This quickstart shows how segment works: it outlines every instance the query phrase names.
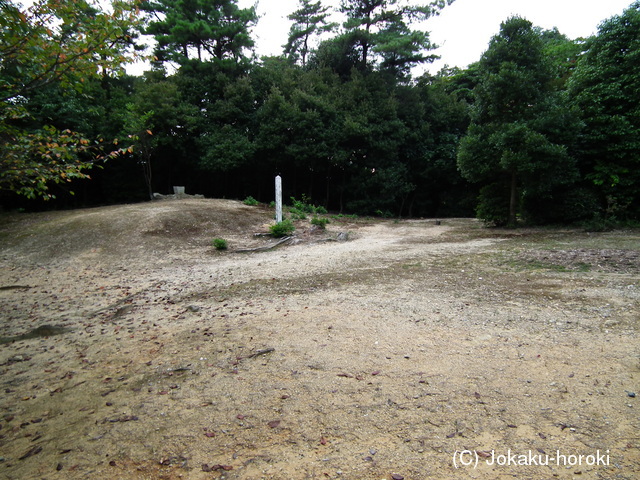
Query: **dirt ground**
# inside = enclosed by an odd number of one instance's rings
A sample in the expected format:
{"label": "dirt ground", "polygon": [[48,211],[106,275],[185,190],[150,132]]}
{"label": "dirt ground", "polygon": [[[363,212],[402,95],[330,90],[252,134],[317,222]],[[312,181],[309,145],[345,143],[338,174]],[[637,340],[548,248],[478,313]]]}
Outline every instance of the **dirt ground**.
{"label": "dirt ground", "polygon": [[[229,200],[183,199],[61,212],[0,215],[0,478],[13,479],[454,479],[640,479],[640,231],[590,233],[566,229],[494,230],[472,219],[378,220],[330,217],[326,232],[310,230],[309,220],[298,221],[296,242],[266,251],[238,252],[271,244],[275,240],[253,234],[266,231],[274,212]],[[216,236],[229,240],[229,250],[218,252],[210,244]],[[340,232],[348,232],[349,241],[334,241]]]}

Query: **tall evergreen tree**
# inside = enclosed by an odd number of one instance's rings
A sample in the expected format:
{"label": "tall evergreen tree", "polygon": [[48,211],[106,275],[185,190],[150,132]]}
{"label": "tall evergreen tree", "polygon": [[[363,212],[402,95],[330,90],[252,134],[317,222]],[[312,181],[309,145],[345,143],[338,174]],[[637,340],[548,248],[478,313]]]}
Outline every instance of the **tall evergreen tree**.
{"label": "tall evergreen tree", "polygon": [[573,160],[564,144],[576,133],[577,122],[562,102],[562,97],[554,87],[554,70],[544,52],[544,46],[539,29],[535,29],[529,21],[519,17],[512,17],[501,25],[500,33],[494,37],[478,65],[480,79],[475,91],[474,115],[468,132],[461,143],[458,155],[458,167],[467,180],[484,183],[478,213],[481,218],[492,223],[515,225],[523,193],[538,195],[548,194],[553,186],[574,181],[577,174]]}
{"label": "tall evergreen tree", "polygon": [[322,5],[321,0],[314,3],[309,0],[300,0],[300,8],[287,17],[294,22],[291,27],[287,43],[284,47],[284,53],[289,57],[295,60],[300,59],[302,66],[305,66],[310,49],[310,39],[314,36],[334,30],[337,26],[337,23],[328,22],[330,8]]}
{"label": "tall evergreen tree", "polygon": [[244,9],[239,8],[236,0],[153,0],[144,4],[144,10],[150,14],[145,33],[153,35],[157,43],[155,54],[159,61],[174,61],[182,65],[195,54],[195,59],[202,61],[211,58],[219,60],[229,59],[238,60],[244,56],[245,50],[253,47],[254,43],[250,35],[250,29],[258,21],[255,7]]}
{"label": "tall evergreen tree", "polygon": [[347,19],[344,25],[346,37],[359,49],[359,66],[362,71],[370,69],[381,59],[383,67],[389,68],[396,73],[406,74],[412,66],[431,60],[432,56],[425,55],[426,51],[433,48],[426,32],[411,29],[410,24],[423,21],[436,14],[446,5],[454,0],[436,0],[424,5],[415,5],[411,2],[400,0],[342,0],[340,10],[346,15]]}
{"label": "tall evergreen tree", "polygon": [[588,41],[586,54],[582,58],[568,84],[572,102],[579,110],[586,125],[580,146],[580,165],[582,172],[608,202],[609,209],[618,209],[617,215],[625,214],[632,218],[640,218],[640,77],[638,73],[640,62],[640,2],[636,1],[622,14],[605,21],[600,27],[597,35]]}

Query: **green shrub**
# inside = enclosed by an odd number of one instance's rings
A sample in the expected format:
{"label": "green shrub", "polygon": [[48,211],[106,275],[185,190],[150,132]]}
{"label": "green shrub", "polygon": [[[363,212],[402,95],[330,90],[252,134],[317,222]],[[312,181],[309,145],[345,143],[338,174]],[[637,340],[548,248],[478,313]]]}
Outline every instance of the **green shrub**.
{"label": "green shrub", "polygon": [[259,205],[259,203],[256,199],[251,196],[249,196],[245,198],[246,199],[242,202],[246,205],[250,206],[254,206]]}
{"label": "green shrub", "polygon": [[314,217],[311,221],[311,224],[317,226],[322,229],[325,229],[327,224],[329,223],[329,219],[325,218]]}
{"label": "green shrub", "polygon": [[294,197],[290,197],[292,204],[292,210],[294,210],[305,213],[312,213],[312,206],[309,202],[308,198],[303,194],[302,200],[298,200]]}
{"label": "green shrub", "polygon": [[305,212],[294,208],[290,208],[289,211],[290,214],[293,219],[302,220],[306,219],[307,217]]}
{"label": "green shrub", "polygon": [[595,191],[580,187],[569,189],[565,186],[543,194],[525,192],[523,207],[527,224],[551,224],[556,223],[560,224],[588,222],[597,216],[606,215],[599,198]]}
{"label": "green shrub", "polygon": [[616,221],[615,217],[607,217],[603,216],[598,213],[591,218],[580,223],[583,229],[588,232],[605,232],[612,231],[619,225]]}
{"label": "green shrub", "polygon": [[302,200],[298,200],[294,197],[290,197],[292,202],[292,207],[290,207],[290,212],[297,218],[301,219],[305,219],[307,214],[327,214],[327,209],[321,206],[316,206],[312,204],[310,199],[306,195],[302,194]]}
{"label": "green shrub", "polygon": [[509,219],[509,204],[510,198],[509,185],[505,185],[498,183],[494,183],[486,186],[481,189],[476,210],[476,214],[479,219],[483,220],[485,224],[489,226],[502,227],[507,226]]}
{"label": "green shrub", "polygon": [[393,216],[393,214],[388,210],[383,211],[379,209],[375,211],[376,216],[384,218],[392,218]]}
{"label": "green shrub", "polygon": [[218,250],[226,250],[228,247],[228,241],[222,238],[216,238],[212,241],[212,245]]}
{"label": "green shrub", "polygon": [[271,226],[269,229],[271,233],[274,237],[282,237],[290,235],[295,231],[295,226],[291,220],[286,219],[281,222],[279,222]]}

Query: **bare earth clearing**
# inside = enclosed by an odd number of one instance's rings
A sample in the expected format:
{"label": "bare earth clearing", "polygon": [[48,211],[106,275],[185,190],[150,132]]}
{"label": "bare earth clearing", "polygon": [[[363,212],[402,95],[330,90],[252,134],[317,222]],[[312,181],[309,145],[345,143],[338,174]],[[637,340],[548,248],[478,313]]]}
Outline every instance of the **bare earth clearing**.
{"label": "bare earth clearing", "polygon": [[[236,252],[274,242],[252,234],[265,231],[273,212],[233,201],[184,199],[65,212],[0,215],[0,477],[10,479],[452,479],[640,479],[640,231],[590,234],[575,230],[489,230],[473,219],[400,221],[332,220],[325,233],[310,232],[308,221],[298,223],[299,243],[257,253]],[[539,455],[538,465],[490,465],[492,455],[509,455]],[[230,250],[218,253],[210,245],[215,236],[228,239]],[[340,232],[349,232],[349,242],[329,242]]]}

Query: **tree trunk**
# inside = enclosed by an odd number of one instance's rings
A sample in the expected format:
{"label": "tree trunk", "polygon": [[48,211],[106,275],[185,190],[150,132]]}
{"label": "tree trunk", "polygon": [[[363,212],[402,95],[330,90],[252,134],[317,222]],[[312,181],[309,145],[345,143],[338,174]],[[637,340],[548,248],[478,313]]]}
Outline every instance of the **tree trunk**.
{"label": "tree trunk", "polygon": [[369,14],[366,21],[366,27],[365,32],[366,30],[365,38],[360,42],[362,47],[362,63],[363,71],[366,71],[367,67],[368,58],[368,54],[370,46],[370,34],[372,23],[371,14]]}
{"label": "tree trunk", "polygon": [[343,202],[344,192],[346,188],[346,173],[343,169],[342,174],[341,185],[339,189],[339,213],[342,214],[343,212]]}
{"label": "tree trunk", "polygon": [[307,34],[304,39],[304,41],[302,51],[302,66],[305,67],[306,65],[306,57],[309,49],[308,44],[309,35]]}
{"label": "tree trunk", "polygon": [[516,226],[517,202],[517,176],[515,171],[516,170],[512,171],[511,182],[510,202],[509,211],[509,215],[508,224],[513,227]]}
{"label": "tree trunk", "polygon": [[142,164],[145,181],[147,188],[150,201],[154,199],[152,183],[152,173],[151,160],[150,156],[146,155],[145,154],[145,158]]}
{"label": "tree trunk", "polygon": [[330,164],[327,168],[326,179],[326,192],[325,203],[324,205],[326,209],[329,209],[330,200],[330,196],[331,174],[331,169]]}
{"label": "tree trunk", "polygon": [[408,217],[411,218],[413,217],[413,208],[415,201],[415,194],[411,195],[411,198],[408,209]]}
{"label": "tree trunk", "polygon": [[403,214],[404,207],[408,196],[408,193],[407,195],[403,195],[401,203],[399,210],[398,218],[401,219]]}

